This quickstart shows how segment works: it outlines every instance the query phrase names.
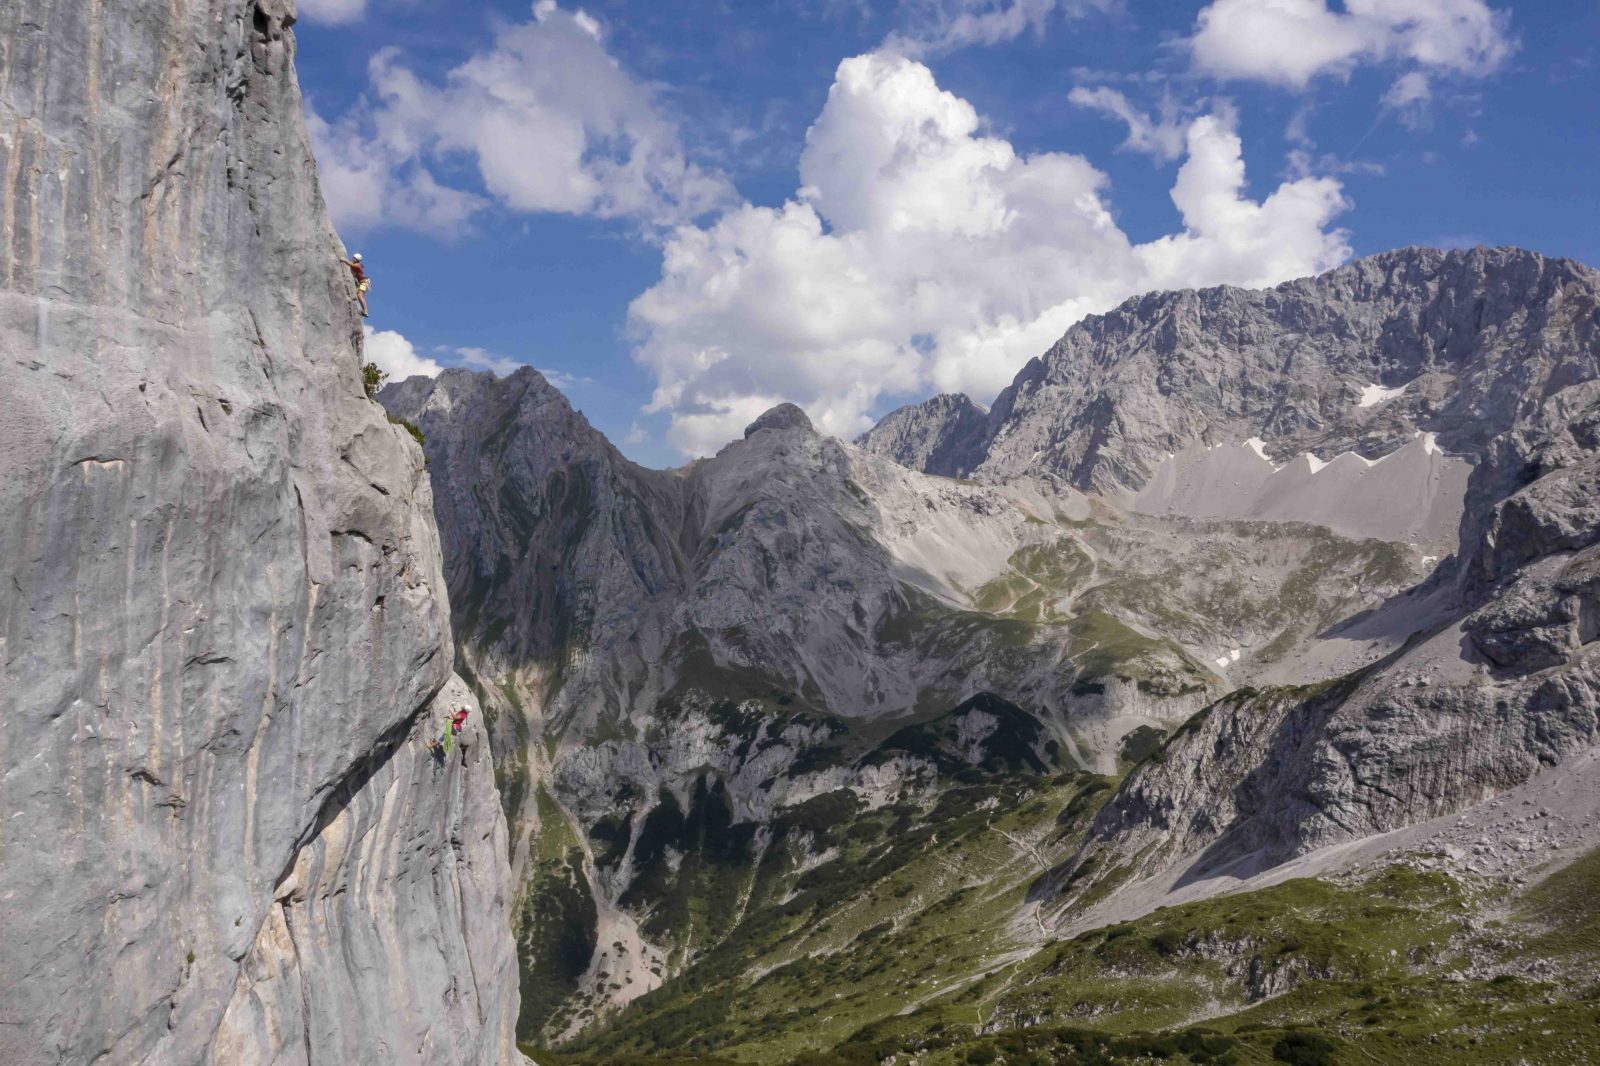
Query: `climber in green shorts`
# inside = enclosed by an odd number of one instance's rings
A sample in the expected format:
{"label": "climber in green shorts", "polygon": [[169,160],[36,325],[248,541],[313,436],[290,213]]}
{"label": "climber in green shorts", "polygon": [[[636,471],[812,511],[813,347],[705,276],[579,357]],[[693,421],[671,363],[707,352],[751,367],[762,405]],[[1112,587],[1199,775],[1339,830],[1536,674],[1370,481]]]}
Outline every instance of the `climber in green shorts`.
{"label": "climber in green shorts", "polygon": [[437,758],[452,751],[454,737],[461,732],[469,712],[467,708],[461,708],[452,714],[446,716],[444,729],[440,737],[436,739],[430,738],[428,742],[429,749]]}

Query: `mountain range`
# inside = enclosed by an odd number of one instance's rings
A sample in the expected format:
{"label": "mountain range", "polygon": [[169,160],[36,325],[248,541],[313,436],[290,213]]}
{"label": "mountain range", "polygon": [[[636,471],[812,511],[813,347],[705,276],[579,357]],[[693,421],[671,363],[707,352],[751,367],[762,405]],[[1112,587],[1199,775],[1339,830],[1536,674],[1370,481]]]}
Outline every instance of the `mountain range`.
{"label": "mountain range", "polygon": [[775,406],[715,455],[666,471],[630,463],[539,373],[442,372],[373,389],[353,281],[322,201],[295,72],[290,0],[25,0],[0,7],[0,380],[11,403],[0,436],[0,1062],[23,1064],[628,1064],[1591,1063],[1600,1011],[1600,273],[1521,249],[1397,250],[1271,289],[1151,293],[1074,326],[988,407],[954,395],[899,409],[853,443],[820,435],[799,407]]}
{"label": "mountain range", "polygon": [[499,378],[460,370],[390,385],[379,400],[425,434],[463,672],[492,716],[522,898],[523,1034],[584,1056],[686,1050],[773,1062],[805,1050],[934,1053],[932,1032],[984,1034],[1109,1018],[1113,1028],[1235,1016],[1304,983],[1345,975],[1333,962],[1261,957],[1250,937],[1214,953],[1225,974],[1204,984],[1210,1008],[1151,989],[1163,1009],[1105,993],[1082,1003],[1051,993],[1049,958],[1104,927],[1283,883],[1380,884],[1447,847],[1439,879],[1518,876],[1596,842],[1592,818],[1562,818],[1530,849],[1497,822],[1467,844],[1440,843],[1507,792],[1595,791],[1585,765],[1596,735],[1600,542],[1600,274],[1515,249],[1400,250],[1275,288],[1151,294],[1078,324],[985,409],[960,395],[899,409],[853,444],[820,436],[797,407],[775,407],[716,455],[667,472],[631,464],[534,370]]}

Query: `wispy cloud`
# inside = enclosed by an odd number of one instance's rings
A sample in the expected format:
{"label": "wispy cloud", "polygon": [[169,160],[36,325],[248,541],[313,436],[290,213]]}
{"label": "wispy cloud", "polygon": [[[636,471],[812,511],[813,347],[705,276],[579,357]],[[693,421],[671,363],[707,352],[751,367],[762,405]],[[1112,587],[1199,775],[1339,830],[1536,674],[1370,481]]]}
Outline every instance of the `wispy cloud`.
{"label": "wispy cloud", "polygon": [[298,0],[297,11],[299,16],[311,22],[333,25],[347,25],[360,20],[366,14],[367,0]]}
{"label": "wispy cloud", "polygon": [[1122,0],[903,0],[901,7],[905,28],[891,35],[883,47],[887,50],[914,56],[941,52],[972,45],[989,45],[1011,40],[1030,32],[1042,35],[1052,18],[1076,18],[1120,8]]}
{"label": "wispy cloud", "polygon": [[1170,95],[1164,95],[1156,115],[1147,114],[1135,107],[1122,92],[1106,87],[1091,89],[1080,86],[1071,90],[1067,99],[1075,105],[1104,113],[1121,120],[1128,128],[1128,136],[1122,145],[1124,149],[1147,154],[1164,161],[1175,160],[1183,154],[1188,123],[1182,116],[1179,108]]}
{"label": "wispy cloud", "polygon": [[[480,347],[462,346],[446,349],[452,353],[459,364],[469,369],[491,372],[498,376],[506,376],[532,364],[525,361],[495,353]],[[552,385],[565,392],[594,383],[592,378],[554,368],[536,367],[537,371]]]}
{"label": "wispy cloud", "polygon": [[506,376],[529,364],[518,360],[498,355],[477,347],[457,347],[453,350],[461,365],[474,370],[487,370],[499,376]]}
{"label": "wispy cloud", "polygon": [[1403,125],[1415,131],[1424,127],[1429,123],[1429,107],[1434,96],[1428,76],[1420,71],[1410,71],[1399,77],[1385,94],[1382,101],[1385,108],[1396,114]]}
{"label": "wispy cloud", "polygon": [[593,379],[589,377],[576,375],[558,369],[548,368],[539,368],[539,373],[545,377],[552,385],[564,392],[569,392],[576,388],[593,384]]}
{"label": "wispy cloud", "polygon": [[[460,367],[477,371],[488,371],[502,378],[531,365],[521,360],[497,354],[481,347],[440,345],[431,349],[432,355],[420,355],[413,343],[397,331],[379,330],[363,325],[363,334],[366,360],[376,364],[391,380],[398,381],[417,375],[432,377],[451,367]],[[554,368],[536,368],[552,385],[565,392],[593,384],[593,379]]]}

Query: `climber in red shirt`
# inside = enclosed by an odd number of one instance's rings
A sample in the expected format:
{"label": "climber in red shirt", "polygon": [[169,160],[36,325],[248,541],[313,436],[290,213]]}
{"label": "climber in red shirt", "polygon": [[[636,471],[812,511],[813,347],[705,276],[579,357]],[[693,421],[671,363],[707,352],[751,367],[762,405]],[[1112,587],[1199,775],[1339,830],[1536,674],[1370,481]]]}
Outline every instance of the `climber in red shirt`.
{"label": "climber in red shirt", "polygon": [[453,738],[460,734],[468,715],[468,709],[462,708],[447,716],[445,729],[438,738],[429,738],[426,744],[436,760],[442,761],[444,756],[449,753],[453,745]]}
{"label": "climber in red shirt", "polygon": [[360,253],[355,253],[350,260],[339,260],[349,268],[356,282],[358,300],[362,317],[368,317],[368,307],[365,294],[370,289],[370,280],[367,276]]}

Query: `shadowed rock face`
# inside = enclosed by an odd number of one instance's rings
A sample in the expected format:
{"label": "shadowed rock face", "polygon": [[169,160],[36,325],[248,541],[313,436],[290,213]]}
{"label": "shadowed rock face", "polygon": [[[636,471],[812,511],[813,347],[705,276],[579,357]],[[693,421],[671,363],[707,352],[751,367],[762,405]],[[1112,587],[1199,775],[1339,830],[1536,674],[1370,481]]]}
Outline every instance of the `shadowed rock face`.
{"label": "shadowed rock face", "polygon": [[516,1005],[513,952],[506,926],[504,828],[477,723],[445,764],[433,761],[421,741],[466,694],[451,683],[451,633],[429,486],[418,449],[361,393],[359,324],[316,184],[293,67],[292,6],[287,0],[17,1],[0,7],[0,380],[9,408],[0,430],[0,809],[0,991],[7,1004],[0,1056],[5,1063],[509,1062]]}
{"label": "shadowed rock face", "polygon": [[890,413],[855,442],[862,447],[912,469],[940,475],[955,476],[981,462],[981,449],[987,441],[987,412],[963,394],[941,394],[921,403],[904,406]]}

